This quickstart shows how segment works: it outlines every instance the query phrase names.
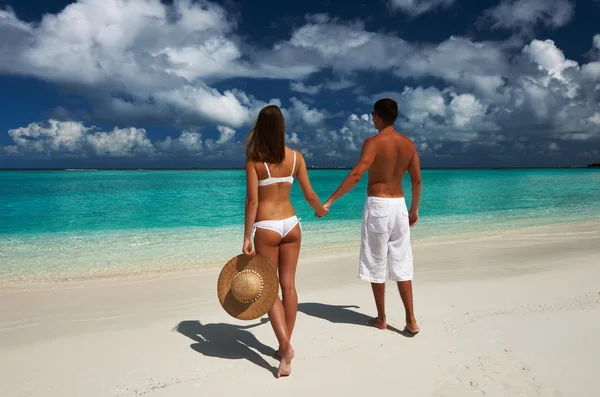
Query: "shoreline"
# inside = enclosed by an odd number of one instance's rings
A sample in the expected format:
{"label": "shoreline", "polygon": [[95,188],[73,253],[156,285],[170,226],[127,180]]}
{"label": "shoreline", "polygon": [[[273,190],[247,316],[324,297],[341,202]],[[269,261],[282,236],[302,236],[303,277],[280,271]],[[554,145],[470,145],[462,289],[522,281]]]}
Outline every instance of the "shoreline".
{"label": "shoreline", "polygon": [[[144,264],[116,266],[112,267],[91,269],[79,269],[73,272],[57,272],[51,269],[44,273],[40,272],[35,275],[30,274],[18,277],[8,277],[0,278],[0,292],[4,290],[13,290],[21,288],[34,288],[39,285],[52,286],[59,286],[66,283],[76,283],[90,281],[113,280],[124,279],[177,277],[181,275],[192,275],[220,268],[226,261],[239,253],[233,251],[230,256],[211,257],[196,264],[191,263],[166,265],[162,264],[149,266]],[[473,243],[486,241],[501,237],[537,231],[556,231],[554,227],[584,227],[597,225],[597,221],[586,221],[567,219],[556,219],[551,223],[538,224],[516,227],[501,227],[490,230],[479,230],[472,232],[458,232],[442,234],[434,237],[411,236],[411,243],[414,249],[457,244]],[[341,243],[334,243],[327,246],[303,247],[300,254],[300,260],[311,262],[347,256],[351,258],[357,258],[360,244],[360,223],[357,223],[354,239],[347,239]]]}

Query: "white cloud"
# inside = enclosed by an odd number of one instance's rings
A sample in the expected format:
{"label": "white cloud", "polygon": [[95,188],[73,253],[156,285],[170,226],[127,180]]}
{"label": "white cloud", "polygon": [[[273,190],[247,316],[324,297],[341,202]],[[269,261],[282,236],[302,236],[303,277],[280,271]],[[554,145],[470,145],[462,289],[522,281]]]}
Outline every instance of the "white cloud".
{"label": "white cloud", "polygon": [[292,107],[290,110],[293,116],[310,126],[316,126],[322,124],[327,116],[326,112],[319,110],[315,108],[309,108],[305,103],[294,97],[289,100],[292,102]]}
{"label": "white cloud", "polygon": [[[420,87],[414,88],[406,87],[400,97],[398,97],[399,111],[411,121],[417,123],[424,123],[429,117],[436,116],[442,116],[445,114],[446,106],[442,93],[435,87],[430,87],[426,88]],[[387,94],[380,94],[379,97],[383,97]],[[393,93],[391,96],[395,96]]]}
{"label": "white cloud", "polygon": [[[30,75],[51,81],[82,85],[94,96],[95,105],[94,114],[100,119],[121,124],[151,120],[156,123],[171,125],[223,124],[236,129],[250,122],[255,109],[244,102],[245,93],[238,90],[220,92],[208,86],[205,81],[233,77],[301,77],[329,67],[345,76],[352,72],[370,70],[391,71],[402,77],[438,77],[480,94],[493,95],[502,84],[500,76],[507,64],[505,55],[496,43],[477,43],[461,38],[452,38],[436,46],[413,46],[395,35],[367,32],[361,22],[344,23],[324,15],[310,15],[306,24],[292,32],[291,40],[277,43],[271,50],[250,49],[246,55],[242,53],[243,46],[231,35],[236,23],[228,19],[222,7],[212,3],[182,1],[167,6],[156,0],[132,0],[125,2],[114,0],[82,0],[70,5],[57,15],[46,15],[37,26],[22,23],[12,14],[3,11],[0,21],[0,44],[6,36],[11,40],[8,52],[0,54],[0,64],[7,72]],[[338,81],[325,82],[324,87],[332,91],[350,87],[353,83],[343,77]],[[292,88],[307,93],[316,93],[321,87],[293,83]],[[303,118],[314,125],[315,117]],[[417,2],[419,8],[432,2]]]}
{"label": "white cloud", "polygon": [[311,86],[308,86],[301,82],[291,82],[290,85],[290,89],[293,91],[310,95],[314,95],[318,94],[321,90],[322,88],[322,84],[315,85]]}
{"label": "white cloud", "polygon": [[224,144],[228,142],[234,137],[236,132],[234,129],[224,126],[218,126],[217,129],[220,133],[221,134],[217,142],[217,144]]}
{"label": "white cloud", "polygon": [[[115,129],[104,132],[78,124],[62,124],[51,134],[52,125],[33,124],[17,134],[13,144],[0,148],[3,155],[25,153],[83,156],[151,155],[176,152],[210,155],[225,153],[237,144],[234,130],[247,129],[262,107],[272,102],[283,109],[291,143],[316,156],[330,151],[341,157],[357,152],[365,138],[375,132],[369,116],[358,109],[340,125],[327,125],[337,116],[308,99],[309,105],[293,97],[286,109],[279,98],[256,98],[252,93],[229,87],[217,90],[209,85],[226,79],[256,77],[289,79],[290,89],[312,96],[326,90],[339,90],[360,84],[353,92],[369,92],[362,73],[386,72],[399,92],[385,93],[398,101],[402,116],[399,127],[416,138],[418,145],[429,150],[447,150],[446,143],[481,140],[490,147],[518,136],[562,142],[600,139],[597,122],[600,112],[600,35],[593,36],[591,61],[586,64],[570,60],[552,40],[531,40],[525,46],[517,40],[485,41],[453,36],[439,43],[411,43],[392,33],[368,31],[361,21],[346,22],[321,14],[309,16],[304,24],[291,31],[289,36],[264,49],[246,42],[235,33],[236,25],[221,6],[205,1],[181,0],[168,5],[158,0],[80,0],[54,15],[45,15],[39,23],[26,23],[9,11],[0,11],[0,73],[27,75],[75,88],[90,95],[91,117],[120,126],[159,123],[183,129],[182,135],[151,143],[141,129]],[[550,27],[563,26],[570,20],[570,3],[558,0],[538,1],[504,1],[486,14],[500,27],[515,28],[545,24]],[[449,5],[452,1],[395,1],[396,6],[413,16]],[[305,84],[309,75],[321,71],[333,76],[313,85]],[[200,127],[217,128],[220,135],[204,140]],[[413,86],[404,88],[407,78]],[[369,106],[375,97],[368,95]]]}
{"label": "white cloud", "polygon": [[31,76],[59,84],[68,84],[93,97],[95,108],[93,114],[110,121],[118,121],[122,124],[147,120],[169,125],[180,123],[188,124],[217,123],[236,128],[248,123],[251,110],[241,105],[237,97],[228,92],[220,92],[208,86],[205,82],[235,77],[300,78],[315,71],[315,67],[310,65],[279,65],[245,59],[240,42],[233,34],[235,23],[220,5],[207,1],[179,0],[170,5],[157,0],[80,0],[67,6],[57,14],[45,14],[39,23],[32,24],[21,21],[12,11],[0,11],[0,46],[4,49],[0,54],[0,73],[5,73]]}
{"label": "white cloud", "polygon": [[[513,55],[513,62],[507,65],[503,49],[490,43],[484,45],[486,51],[497,55],[497,67],[476,55],[474,49],[478,44],[459,39],[457,43],[450,40],[422,53],[427,53],[445,67],[445,72],[435,67],[435,63],[421,56],[423,77],[435,76],[443,78],[449,85],[443,90],[433,87],[405,87],[402,92],[382,92],[376,95],[359,97],[360,101],[370,105],[380,98],[389,97],[398,101],[400,116],[396,125],[399,130],[412,137],[418,146],[435,153],[450,150],[445,143],[461,143],[461,150],[500,153],[506,151],[510,142],[517,142],[515,148],[526,153],[537,153],[542,149],[531,142],[551,139],[576,142],[589,141],[600,142],[600,129],[596,122],[600,123],[600,85],[589,84],[590,76],[596,76],[596,62],[582,65],[566,58],[561,50],[550,40],[533,40],[522,48],[521,52]],[[497,87],[478,85],[472,74],[479,74],[493,82],[498,81]],[[346,148],[356,148],[358,140]],[[339,132],[336,136],[340,139],[346,134]],[[540,152],[547,153],[549,146]],[[446,45],[449,49],[438,50]],[[440,59],[450,59],[446,63]],[[520,142],[521,137],[528,141]]]}
{"label": "white cloud", "polygon": [[371,116],[366,114],[360,116],[356,114],[351,114],[345,121],[342,127],[336,130],[332,129],[322,128],[317,129],[312,135],[311,140],[307,139],[315,150],[320,149],[321,153],[326,147],[330,152],[326,154],[330,158],[346,158],[351,157],[356,154],[360,150],[365,139],[373,135],[377,132],[374,127]]}
{"label": "white cloud", "polygon": [[327,81],[324,85],[326,89],[333,91],[337,91],[352,87],[356,84],[355,83],[349,80],[347,80],[343,78],[340,79],[336,81]]}
{"label": "white cloud", "polygon": [[295,132],[294,132],[290,135],[286,134],[286,141],[292,144],[299,144],[300,142],[300,140],[298,134]]}
{"label": "white cloud", "polygon": [[172,48],[168,47],[160,50],[153,55],[158,57],[164,55],[171,66],[164,71],[184,78],[189,81],[193,81],[199,77],[208,76],[215,76],[222,72],[223,65],[229,65],[241,56],[241,52],[233,42],[228,40],[223,37],[212,37],[205,42],[199,45],[191,45],[179,48]]}
{"label": "white cloud", "polygon": [[474,42],[468,39],[456,37],[452,37],[436,46],[427,46],[412,52],[398,60],[396,74],[403,77],[438,77],[458,86],[462,89],[474,91],[477,95],[492,96],[497,95],[497,91],[504,85],[502,78],[508,71],[509,67],[504,48],[499,43],[491,42]]}
{"label": "white cloud", "polygon": [[[0,153],[7,156],[15,155],[46,159],[65,158],[145,158],[156,159],[167,156],[211,156],[217,152],[229,155],[240,154],[241,150],[234,138],[236,134],[235,130],[226,126],[217,126],[219,136],[216,140],[211,138],[204,140],[200,131],[190,130],[184,130],[176,137],[169,136],[161,140],[151,141],[144,129],[136,128],[115,128],[109,131],[104,131],[96,127],[87,127],[80,122],[66,121],[58,121],[52,119],[45,123],[32,123],[25,127],[13,129],[8,132],[15,145],[0,146]],[[298,140],[297,134],[294,139]]]}
{"label": "white cloud", "polygon": [[552,78],[565,82],[568,80],[563,73],[566,69],[579,67],[577,62],[571,60],[567,60],[561,50],[557,48],[552,40],[547,39],[543,41],[538,40],[534,40],[523,48],[523,53],[527,54],[533,62],[537,64],[539,69],[549,74],[547,82]]}
{"label": "white cloud", "polygon": [[476,97],[471,94],[463,94],[461,95],[453,95],[453,98],[450,102],[448,109],[451,113],[454,125],[460,128],[464,127],[473,122],[474,120],[483,118],[486,112],[487,107],[481,103]]}
{"label": "white cloud", "polygon": [[600,126],[600,112],[597,112],[587,120],[591,121],[590,122],[597,126]]}
{"label": "white cloud", "polygon": [[11,145],[7,145],[9,146],[0,146],[0,157],[5,156],[20,156],[21,154],[19,151],[17,146]]}
{"label": "white cloud", "polygon": [[241,104],[240,101],[233,92],[227,91],[221,94],[216,90],[203,85],[195,87],[186,86],[167,92],[157,92],[154,97],[163,103],[176,107],[180,112],[192,115],[198,115],[204,119],[214,123],[220,123],[235,127],[239,127],[245,124],[249,121],[249,109]]}
{"label": "white cloud", "polygon": [[600,62],[590,62],[582,67],[582,74],[585,79],[594,81],[595,80],[600,80]]}
{"label": "white cloud", "polygon": [[271,51],[260,52],[260,57],[263,61],[283,67],[290,66],[312,66],[318,69],[330,68],[341,75],[364,71],[372,73],[379,71],[390,71],[400,77],[420,78],[429,77],[436,77],[457,85],[462,89],[473,90],[479,95],[494,96],[504,84],[502,77],[510,68],[507,49],[502,42],[476,42],[462,37],[452,37],[436,45],[428,44],[414,45],[394,35],[367,31],[361,22],[341,22],[337,20],[310,19],[307,23],[293,32],[291,40],[277,43]]}
{"label": "white cloud", "polygon": [[[501,83],[495,90],[469,88],[469,80],[461,73],[457,74],[450,63],[445,80],[453,84],[442,90],[435,87],[407,87],[400,93],[384,92],[368,97],[358,97],[362,102],[370,104],[383,97],[390,97],[398,101],[400,116],[397,125],[404,132],[415,137],[418,144],[427,144],[426,148],[434,148],[436,142],[462,142],[471,146],[476,142],[499,151],[504,150],[503,142],[514,141],[520,136],[526,136],[533,140],[554,139],[577,141],[589,140],[600,141],[600,130],[594,122],[598,119],[596,114],[600,114],[600,86],[588,82],[598,69],[595,62],[580,66],[577,62],[567,59],[551,40],[533,40],[515,56],[512,66],[500,61],[496,71],[486,65],[482,70]],[[466,67],[458,61],[456,65],[459,69]],[[467,63],[470,57],[464,57],[462,62]]]}
{"label": "white cloud", "polygon": [[285,140],[286,138],[286,145],[290,146],[292,149],[297,150],[301,152],[305,159],[310,159],[314,158],[314,149],[318,150],[318,152],[322,152],[322,148],[315,148],[314,143],[314,139],[312,143],[310,139],[308,140],[301,139],[300,135],[296,131],[291,133],[286,133]]}
{"label": "white cloud", "polygon": [[109,132],[95,132],[87,136],[86,142],[98,157],[140,157],[140,155],[152,155],[155,151],[153,145],[146,136],[146,130],[134,128],[119,129],[115,129]]}
{"label": "white cloud", "polygon": [[399,109],[399,116],[396,124],[401,131],[415,137],[419,143],[443,141],[454,141],[465,142],[479,138],[479,133],[488,133],[492,131],[497,131],[499,127],[486,118],[487,105],[472,94],[459,94],[449,89],[441,91],[434,87],[419,87],[414,88],[406,86],[402,93],[388,92],[383,92],[373,96],[359,98],[365,103],[374,103],[377,99],[389,97],[397,101]]}
{"label": "white cloud", "polygon": [[98,130],[94,128],[88,128],[78,122],[50,120],[47,124],[32,123],[25,127],[14,129],[7,131],[15,144],[10,151],[24,155],[31,154],[43,158],[66,157],[86,157],[90,156],[105,157],[137,157],[152,156],[157,154],[153,144],[147,137],[145,129],[129,128],[120,129],[116,128],[108,132]]}
{"label": "white cloud", "polygon": [[311,67],[317,70],[325,68],[331,68],[342,75],[361,70],[390,70],[396,65],[398,60],[409,53],[413,48],[403,40],[395,36],[375,33],[366,31],[362,22],[342,22],[335,20],[309,17],[307,23],[294,31],[290,40],[276,43],[271,50],[257,53],[256,57],[262,62],[284,68],[291,67]]}
{"label": "white cloud", "polygon": [[520,28],[524,28],[529,29],[538,24],[542,24],[552,28],[557,28],[565,25],[569,23],[574,15],[574,6],[571,0],[504,0],[499,5],[486,11],[485,15],[493,21],[492,28],[505,28],[509,29]]}
{"label": "white cloud", "polygon": [[180,136],[175,138],[168,136],[163,140],[155,142],[155,146],[158,151],[168,154],[184,154],[196,155],[201,154],[204,150],[204,145],[202,140],[202,136],[200,133],[186,130],[182,132]]}
{"label": "white cloud", "polygon": [[417,16],[434,10],[438,8],[447,8],[453,4],[454,4],[456,0],[390,0],[390,6],[394,9],[398,9],[412,16]]}
{"label": "white cloud", "polygon": [[[76,82],[84,84],[121,83],[133,89],[161,88],[160,80],[152,81],[152,77],[171,77],[186,76],[189,80],[212,76],[231,69],[231,62],[241,55],[233,42],[224,36],[233,26],[220,6],[207,2],[197,3],[187,0],[177,1],[171,6],[164,5],[156,0],[133,0],[129,1],[107,0],[86,0],[70,4],[57,14],[45,14],[39,24],[28,26],[22,29],[22,36],[28,35],[27,46],[15,49],[20,52],[20,64],[12,65],[12,72],[34,75],[48,80]],[[200,70],[196,60],[200,58],[204,59]],[[3,22],[0,31],[4,31],[7,27]]]}
{"label": "white cloud", "polygon": [[363,28],[362,23],[357,23],[346,25],[328,21],[330,20],[321,18],[313,21],[316,23],[309,23],[296,30],[293,34],[290,40],[291,45],[298,48],[315,49],[325,58],[333,58],[346,55],[367,43],[376,34],[367,32]]}
{"label": "white cloud", "polygon": [[[237,131],[224,125],[217,126],[211,138],[198,130],[184,130],[178,135],[152,141],[148,136],[145,129],[137,128],[116,128],[106,131],[94,126],[87,127],[82,122],[50,120],[43,123],[32,123],[25,127],[12,129],[8,132],[12,141],[10,145],[0,146],[0,155],[5,157],[14,156],[36,159],[61,159],[120,158],[157,160],[163,158],[181,159],[187,157],[199,157],[204,160],[243,158],[243,143],[236,139]],[[311,128],[310,123],[320,123],[320,113],[315,109],[310,109],[297,99],[291,111],[295,112],[300,109],[307,120],[308,132],[299,133],[295,131],[286,134],[287,144],[303,153],[306,158],[313,158],[315,152],[321,153],[322,149],[310,135],[325,127]],[[361,124],[360,120],[354,115],[350,124],[344,126],[341,133],[347,135],[336,139],[351,140],[352,132],[347,128],[353,128],[352,123]],[[292,120],[299,115],[289,116]]]}

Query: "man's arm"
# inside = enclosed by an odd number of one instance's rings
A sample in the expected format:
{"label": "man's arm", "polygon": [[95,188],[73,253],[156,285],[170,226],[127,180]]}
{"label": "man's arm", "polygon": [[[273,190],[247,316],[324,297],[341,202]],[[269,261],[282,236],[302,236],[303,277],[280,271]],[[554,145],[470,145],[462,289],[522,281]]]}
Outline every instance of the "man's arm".
{"label": "man's arm", "polygon": [[411,227],[417,223],[418,219],[418,211],[421,193],[422,183],[421,179],[420,166],[420,160],[417,152],[415,147],[415,150],[408,167],[408,171],[411,179],[412,189],[412,196],[411,207],[409,213],[409,223]]}
{"label": "man's arm", "polygon": [[375,158],[376,153],[375,144],[371,137],[364,142],[360,158],[350,173],[346,177],[338,188],[327,201],[324,206],[328,208],[330,207],[332,203],[336,201],[355,187],[362,177],[365,172],[369,169]]}

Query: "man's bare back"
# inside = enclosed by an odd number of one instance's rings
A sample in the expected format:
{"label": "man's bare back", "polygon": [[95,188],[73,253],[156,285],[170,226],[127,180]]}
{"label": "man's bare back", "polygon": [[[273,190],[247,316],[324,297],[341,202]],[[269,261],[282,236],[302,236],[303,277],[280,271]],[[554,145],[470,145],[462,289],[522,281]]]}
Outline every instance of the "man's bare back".
{"label": "man's bare back", "polygon": [[392,128],[388,128],[383,130],[375,136],[368,139],[371,140],[376,154],[371,165],[368,170],[368,185],[367,192],[369,196],[383,197],[385,198],[404,197],[404,194],[401,182],[407,169],[409,169],[415,153],[415,147],[412,141],[404,135],[399,133]]}

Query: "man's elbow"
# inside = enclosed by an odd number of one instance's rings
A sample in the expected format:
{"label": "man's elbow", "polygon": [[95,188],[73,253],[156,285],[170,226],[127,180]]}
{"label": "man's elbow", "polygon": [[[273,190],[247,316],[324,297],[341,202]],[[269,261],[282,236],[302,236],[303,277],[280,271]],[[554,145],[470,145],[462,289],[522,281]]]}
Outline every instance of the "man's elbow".
{"label": "man's elbow", "polygon": [[362,177],[364,173],[364,171],[360,169],[355,169],[351,171],[349,175],[350,180],[354,183],[358,183]]}
{"label": "man's elbow", "polygon": [[420,177],[412,179],[412,185],[415,186],[420,186],[422,185],[422,181]]}

